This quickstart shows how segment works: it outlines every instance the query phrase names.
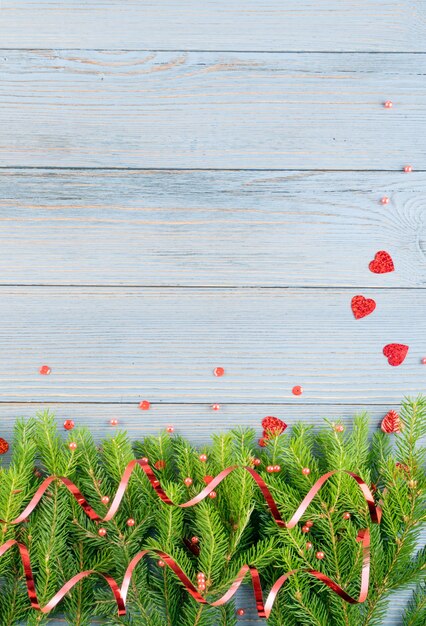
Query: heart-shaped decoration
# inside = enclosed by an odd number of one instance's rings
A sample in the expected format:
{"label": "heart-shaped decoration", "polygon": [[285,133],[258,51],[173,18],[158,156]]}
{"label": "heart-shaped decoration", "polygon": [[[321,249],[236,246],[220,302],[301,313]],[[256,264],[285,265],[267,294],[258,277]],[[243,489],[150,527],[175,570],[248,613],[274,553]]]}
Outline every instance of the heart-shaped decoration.
{"label": "heart-shaped decoration", "polygon": [[381,423],[381,427],[382,431],[388,434],[397,433],[401,432],[402,424],[399,416],[397,412],[393,410],[390,410],[383,419]]}
{"label": "heart-shaped decoration", "polygon": [[395,270],[394,264],[392,258],[388,252],[384,251],[378,251],[375,256],[374,259],[370,262],[369,267],[370,271],[374,273],[381,274],[391,272]]}
{"label": "heart-shaped decoration", "polygon": [[376,306],[376,302],[372,299],[366,298],[361,295],[357,295],[352,298],[351,302],[351,306],[355,319],[360,319],[370,314],[375,310]]}
{"label": "heart-shaped decoration", "polygon": [[388,358],[388,363],[392,366],[398,366],[402,364],[405,359],[409,349],[409,346],[402,344],[388,344],[383,348],[383,352],[384,356]]}

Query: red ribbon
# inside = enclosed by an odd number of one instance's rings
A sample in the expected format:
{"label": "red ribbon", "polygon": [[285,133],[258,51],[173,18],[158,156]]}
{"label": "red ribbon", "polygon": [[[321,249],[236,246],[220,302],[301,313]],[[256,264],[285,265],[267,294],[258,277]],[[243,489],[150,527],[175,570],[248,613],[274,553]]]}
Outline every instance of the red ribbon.
{"label": "red ribbon", "polygon": [[[28,593],[32,607],[44,613],[49,613],[79,581],[93,574],[99,575],[105,579],[112,591],[117,604],[119,615],[124,615],[127,595],[133,571],[141,559],[150,552],[156,553],[173,570],[192,597],[199,603],[214,606],[221,606],[231,599],[242,583],[247,573],[250,573],[259,617],[269,617],[278,592],[289,577],[297,572],[305,572],[321,581],[347,602],[352,604],[364,602],[368,594],[370,563],[370,534],[368,529],[359,530],[357,540],[363,545],[363,557],[360,592],[358,598],[354,598],[326,575],[316,570],[308,569],[293,570],[279,577],[272,587],[265,602],[257,569],[247,565],[243,566],[228,591],[220,599],[209,603],[199,592],[173,558],[160,550],[145,550],[138,553],[130,562],[125,573],[121,589],[111,576],[91,570],[82,571],[69,580],[44,607],[40,606],[37,598],[28,549],[24,544],[11,539],[0,547],[0,557],[14,545],[18,546],[25,573]],[[67,478],[52,476],[45,479],[21,514],[10,522],[0,520],[4,524],[17,524],[25,520],[35,508],[53,480],[62,481],[91,520],[98,521],[110,521],[118,509],[127,487],[131,475],[137,464],[142,468],[160,499],[166,504],[186,508],[193,506],[207,497],[237,466],[228,467],[218,474],[197,496],[182,504],[175,505],[161,487],[148,463],[142,459],[131,461],[127,466],[120,481],[116,494],[108,511],[104,518],[100,517],[88,503],[74,483]],[[281,527],[292,529],[301,518],[309,505],[322,486],[336,471],[329,472],[320,477],[311,488],[290,520],[286,522],[282,519],[277,506],[266,484],[260,475],[250,467],[243,467],[251,474],[261,491],[276,523]],[[344,471],[357,482],[363,494],[369,509],[370,518],[373,523],[380,523],[381,515],[381,508],[375,505],[372,493],[364,481],[353,472]]]}

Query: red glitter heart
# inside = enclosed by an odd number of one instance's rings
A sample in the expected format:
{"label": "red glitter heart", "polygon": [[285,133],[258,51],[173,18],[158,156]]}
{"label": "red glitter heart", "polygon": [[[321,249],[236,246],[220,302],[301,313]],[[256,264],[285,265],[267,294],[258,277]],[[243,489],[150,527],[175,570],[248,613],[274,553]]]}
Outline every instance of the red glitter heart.
{"label": "red glitter heart", "polygon": [[395,269],[393,261],[389,253],[385,251],[378,251],[375,256],[373,260],[370,262],[369,267],[370,271],[374,273],[381,274],[391,272]]}
{"label": "red glitter heart", "polygon": [[390,410],[383,419],[381,423],[381,430],[387,434],[398,433],[401,431],[401,421],[399,416],[397,412],[393,410]]}
{"label": "red glitter heart", "polygon": [[387,344],[383,349],[383,353],[388,359],[388,363],[392,366],[398,366],[402,364],[405,359],[410,347],[402,344]]}
{"label": "red glitter heart", "polygon": [[263,435],[264,438],[268,439],[271,434],[278,435],[282,433],[287,428],[287,424],[278,418],[271,416],[266,416],[262,421],[262,426],[264,430]]}
{"label": "red glitter heart", "polygon": [[355,318],[360,319],[370,314],[375,310],[376,306],[376,302],[372,299],[368,299],[361,295],[357,295],[352,298],[351,305],[352,310]]}

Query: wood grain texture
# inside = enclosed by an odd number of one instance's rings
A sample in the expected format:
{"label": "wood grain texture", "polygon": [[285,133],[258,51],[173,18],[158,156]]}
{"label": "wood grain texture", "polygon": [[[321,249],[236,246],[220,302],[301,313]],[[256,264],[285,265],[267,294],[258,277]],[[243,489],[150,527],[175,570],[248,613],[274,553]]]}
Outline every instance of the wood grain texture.
{"label": "wood grain texture", "polygon": [[[420,362],[426,351],[425,290],[363,290],[364,295],[376,298],[378,306],[374,314],[356,322],[350,309],[351,290],[255,289],[174,289],[2,287],[0,291],[0,349],[2,356],[0,368],[0,399],[4,401],[51,401],[134,402],[136,414],[141,415],[136,405],[141,398],[154,402],[213,402],[314,404],[347,403],[395,403],[406,394],[416,394],[425,390],[425,368]],[[394,341],[412,346],[406,361],[400,368],[388,366],[381,347]],[[38,369],[44,362],[52,368],[51,376],[39,376]],[[213,376],[212,370],[217,364],[227,369],[222,379]],[[293,397],[291,390],[297,384],[305,388],[302,398]]]}
{"label": "wood grain texture", "polygon": [[[426,283],[426,173],[407,175],[399,173],[258,172],[100,171],[1,170],[0,175],[0,282],[4,284],[185,286],[277,286],[424,287]],[[372,274],[367,265],[378,249],[386,249],[393,255],[397,271],[386,275]],[[382,206],[379,199],[386,194],[391,197],[390,205]],[[352,244],[348,250],[348,232]]]}
{"label": "wood grain texture", "polygon": [[418,51],[425,50],[425,4],[420,0],[413,0],[408,4],[400,0],[359,0],[355,1],[329,0],[300,0],[293,2],[286,0],[210,0],[201,2],[196,0],[125,0],[92,0],[88,3],[82,0],[2,0],[0,31],[2,46],[26,48],[57,47],[128,49],[185,49],[278,51],[285,50],[305,50]]}
{"label": "wood grain texture", "polygon": [[[353,170],[358,169],[399,171],[410,162],[416,170],[426,170],[426,143],[421,141],[426,119],[426,55],[364,54],[280,54],[171,52],[29,51],[9,51],[1,53],[2,79],[0,86],[0,166],[188,168],[323,169]],[[394,101],[394,109],[385,109],[382,102],[389,97]]]}

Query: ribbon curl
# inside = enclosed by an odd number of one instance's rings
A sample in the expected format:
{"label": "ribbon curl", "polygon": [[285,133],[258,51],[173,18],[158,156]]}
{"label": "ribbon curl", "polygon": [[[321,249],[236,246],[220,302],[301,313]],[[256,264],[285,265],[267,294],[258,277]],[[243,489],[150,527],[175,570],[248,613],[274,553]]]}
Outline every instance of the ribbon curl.
{"label": "ribbon curl", "polygon": [[[272,587],[265,602],[263,596],[258,569],[247,564],[242,567],[228,591],[216,601],[209,602],[204,598],[172,557],[160,550],[144,550],[135,555],[127,567],[121,588],[112,576],[92,570],[85,570],[72,577],[53,597],[43,608],[38,602],[28,549],[24,544],[12,539],[0,546],[0,557],[16,544],[18,546],[25,573],[28,594],[32,607],[44,613],[50,612],[79,581],[91,575],[98,575],[106,580],[115,598],[119,615],[126,614],[126,599],[133,571],[139,562],[149,553],[156,553],[172,569],[191,596],[199,603],[214,606],[221,606],[232,598],[242,583],[247,573],[250,573],[259,618],[268,618],[272,610],[277,594],[289,577],[298,572],[305,572],[322,582],[346,602],[353,604],[364,602],[368,593],[370,565],[370,533],[368,528],[359,531],[357,541],[361,542],[363,549],[363,557],[359,598],[352,597],[334,581],[323,573],[313,569],[301,569],[293,570],[279,577]],[[66,477],[51,476],[45,479],[21,514],[10,522],[0,520],[4,524],[17,524],[25,520],[34,510],[53,480],[60,480],[68,489],[89,518],[95,521],[108,521],[113,518],[119,507],[134,468],[138,465],[142,468],[160,499],[166,504],[186,508],[193,506],[205,499],[237,466],[228,467],[219,473],[197,496],[182,504],[174,504],[164,491],[147,461],[139,459],[130,462],[126,467],[111,505],[103,518],[90,506],[75,484]],[[280,514],[278,508],[263,478],[250,467],[243,468],[250,473],[261,491],[277,525],[289,529],[294,528],[315,496],[327,480],[339,470],[331,471],[321,476],[310,489],[289,521],[285,523]],[[365,498],[372,523],[380,523],[382,513],[380,507],[375,505],[373,495],[364,481],[353,472],[343,471],[357,482]]]}

